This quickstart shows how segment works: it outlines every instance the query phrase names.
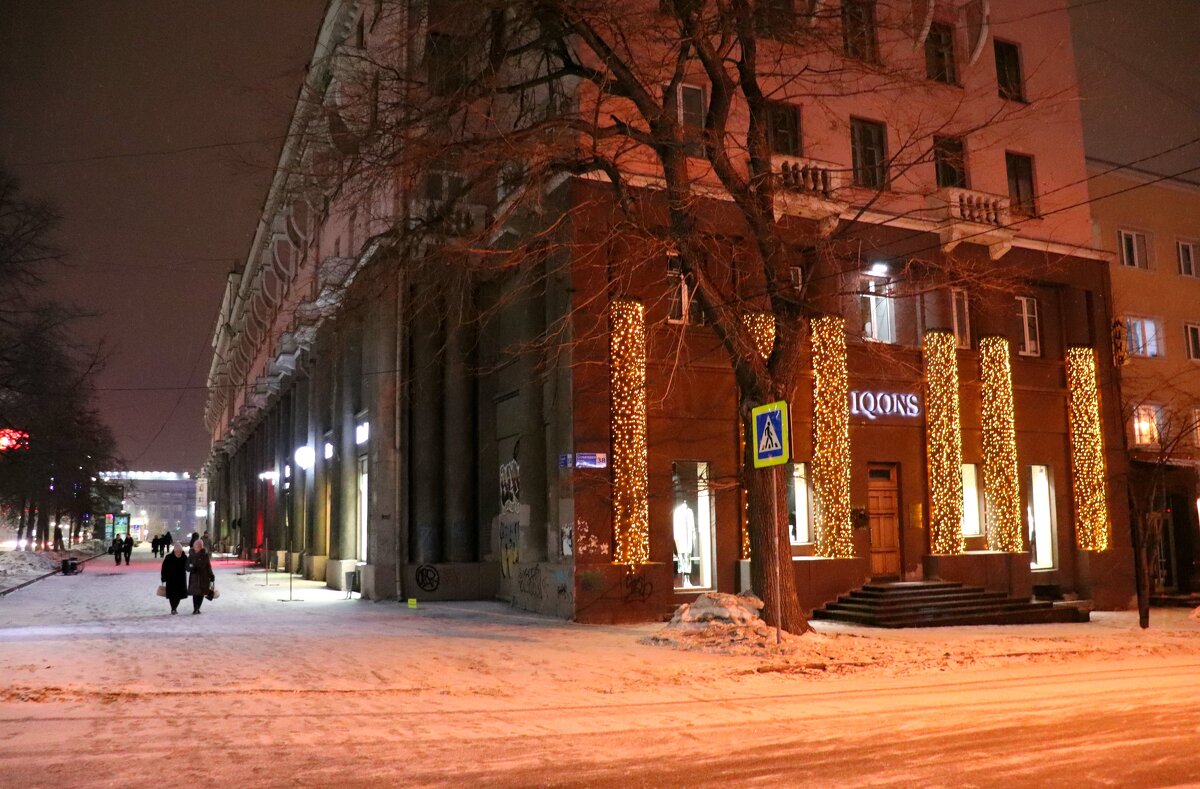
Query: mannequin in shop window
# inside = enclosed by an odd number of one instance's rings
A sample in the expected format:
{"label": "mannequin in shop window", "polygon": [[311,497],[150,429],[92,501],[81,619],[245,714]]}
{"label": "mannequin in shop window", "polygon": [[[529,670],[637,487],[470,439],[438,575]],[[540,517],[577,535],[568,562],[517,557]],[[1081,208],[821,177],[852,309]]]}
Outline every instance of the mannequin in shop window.
{"label": "mannequin in shop window", "polygon": [[695,555],[698,541],[695,514],[687,502],[681,502],[675,507],[673,519],[673,530],[675,549],[676,572],[679,577],[676,583],[676,587],[687,587],[696,585],[692,577],[697,570],[699,557]]}

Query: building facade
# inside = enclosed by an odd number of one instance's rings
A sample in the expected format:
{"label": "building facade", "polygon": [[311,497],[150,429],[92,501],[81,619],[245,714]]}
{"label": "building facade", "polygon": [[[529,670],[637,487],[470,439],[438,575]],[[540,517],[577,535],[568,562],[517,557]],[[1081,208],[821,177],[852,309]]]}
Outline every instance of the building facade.
{"label": "building facade", "polygon": [[[738,591],[748,587],[747,457],[738,388],[727,352],[696,300],[694,273],[672,245],[661,175],[651,157],[631,155],[620,166],[645,213],[636,232],[614,232],[624,208],[601,179],[580,175],[556,179],[539,193],[538,211],[499,228],[481,253],[477,237],[463,260],[498,254],[529,234],[548,239],[547,254],[486,277],[428,275],[428,250],[400,244],[412,205],[445,202],[468,179],[432,162],[418,192],[353,198],[297,190],[297,174],[321,163],[316,138],[336,146],[344,126],[324,122],[385,27],[373,4],[335,1],[329,6],[302,94],[324,99],[299,103],[245,268],[230,277],[215,331],[207,419],[214,450],[205,468],[215,529],[263,557],[339,588],[357,581],[367,598],[505,599],[523,608],[584,621],[653,620],[703,590]],[[792,284],[821,309],[803,320],[800,382],[788,393],[795,447],[776,484],[786,484],[790,549],[800,602],[811,609],[870,579],[949,578],[1028,597],[1036,587],[1123,608],[1132,595],[1121,412],[1110,338],[1109,254],[1093,248],[1066,8],[1015,2],[899,5],[848,2],[828,20],[842,58],[917,75],[904,89],[848,90],[819,102],[772,105],[769,142],[782,240],[794,259]],[[753,242],[716,174],[699,169],[693,181],[708,251],[725,262],[737,298],[764,287],[736,264]],[[453,16],[407,3],[406,27],[425,43],[417,73],[465,38]],[[697,68],[663,100],[687,130],[712,89]],[[465,228],[504,215],[506,190],[475,191],[458,216]],[[582,87],[566,96],[578,113],[610,101]],[[778,324],[751,332],[768,357]],[[919,126],[921,154],[902,156]]]}
{"label": "building facade", "polygon": [[123,485],[122,509],[129,514],[130,533],[138,540],[144,541],[168,533],[173,540],[186,542],[191,532],[203,533],[205,529],[205,517],[196,508],[196,493],[197,479],[188,472],[148,471],[124,471],[106,473],[101,476],[104,483]]}
{"label": "building facade", "polygon": [[1200,262],[1200,184],[1161,176],[1093,159],[1089,167],[1096,246],[1110,251],[1114,310],[1113,339],[1121,376],[1125,437],[1129,450],[1132,517],[1142,519],[1151,544],[1150,584],[1155,593],[1186,593],[1200,589],[1200,497],[1196,472],[1200,462]]}

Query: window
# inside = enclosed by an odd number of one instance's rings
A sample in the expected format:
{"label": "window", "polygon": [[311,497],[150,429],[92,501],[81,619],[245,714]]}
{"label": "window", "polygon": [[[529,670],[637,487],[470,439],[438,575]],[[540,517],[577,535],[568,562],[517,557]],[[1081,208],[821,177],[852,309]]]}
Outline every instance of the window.
{"label": "window", "polygon": [[886,127],[882,124],[861,119],[851,118],[851,129],[852,163],[854,185],[878,189],[886,188],[887,180],[886,143]]}
{"label": "window", "polygon": [[812,518],[812,492],[808,476],[807,463],[792,464],[791,473],[788,477],[789,531],[791,544],[809,544],[813,542]]}
{"label": "window", "polygon": [[860,282],[861,295],[861,308],[863,323],[863,335],[865,339],[887,343],[897,343],[894,300],[894,285],[887,277],[875,276],[863,276]]}
{"label": "window", "polygon": [[1006,153],[1006,161],[1011,209],[1014,213],[1025,216],[1036,216],[1036,207],[1032,157],[1013,153]]}
{"label": "window", "polygon": [[877,56],[875,13],[874,3],[867,0],[843,0],[842,9],[843,35],[844,51],[847,56],[866,61],[874,61]]}
{"label": "window", "polygon": [[994,45],[999,97],[1011,100],[1024,101],[1025,99],[1019,49],[1017,45],[999,40],[995,40]]}
{"label": "window", "polygon": [[681,324],[699,324],[703,322],[702,313],[698,306],[694,305],[694,293],[695,289],[693,280],[683,272],[680,259],[677,254],[669,254],[667,264],[668,279],[672,290],[668,318],[668,323]]}
{"label": "window", "polygon": [[1032,569],[1050,569],[1054,567],[1054,534],[1052,488],[1049,466],[1033,464],[1030,468],[1029,525],[1029,540]]}
{"label": "window", "polygon": [[1185,326],[1185,340],[1187,348],[1188,358],[1192,360],[1200,360],[1200,324],[1187,323]]}
{"label": "window", "polygon": [[672,476],[674,492],[673,525],[674,551],[674,585],[677,590],[708,589],[713,588],[713,568],[715,564],[711,499],[708,482],[708,462],[677,461],[672,464]]}
{"label": "window", "polygon": [[952,288],[950,292],[951,298],[953,331],[959,348],[969,349],[971,345],[969,306],[968,292],[959,288]]}
{"label": "window", "polygon": [[1127,339],[1127,349],[1130,355],[1145,357],[1157,357],[1162,355],[1160,322],[1152,318],[1137,316],[1127,316],[1125,320]]}
{"label": "window", "polygon": [[1038,303],[1036,298],[1030,297],[1017,297],[1019,316],[1022,328],[1022,337],[1018,355],[1029,356],[1041,356],[1040,339],[1040,331],[1038,317]]}
{"label": "window", "polygon": [[464,180],[462,176],[451,172],[437,169],[426,171],[423,191],[425,199],[438,203],[455,200],[461,196],[464,188]]}
{"label": "window", "polygon": [[1149,446],[1158,444],[1162,433],[1164,415],[1162,406],[1155,404],[1143,404],[1135,407],[1133,422],[1134,441],[1136,445]]}
{"label": "window", "polygon": [[[1195,443],[1200,447],[1200,408],[1193,408],[1192,413],[1192,420],[1191,429],[1193,433]],[[1200,506],[1200,499],[1198,499],[1198,506]]]}
{"label": "window", "polygon": [[782,34],[792,30],[795,19],[795,13],[794,0],[758,0],[754,9],[756,24],[759,32],[764,35]]}
{"label": "window", "polygon": [[465,54],[469,49],[459,36],[432,31],[427,34],[426,45],[426,57],[427,79],[430,92],[436,96],[446,96],[461,90],[468,80],[467,61]]}
{"label": "window", "polygon": [[766,132],[769,147],[772,153],[789,156],[801,156],[800,115],[800,108],[794,105],[778,102],[768,102],[766,106]]}
{"label": "window", "polygon": [[703,156],[702,140],[704,128],[705,106],[705,93],[704,88],[690,85],[679,85],[669,99],[669,109],[675,113],[677,122],[683,127],[686,154],[690,156]]}
{"label": "window", "polygon": [[955,58],[954,37],[954,29],[949,25],[934,22],[930,27],[925,43],[926,74],[929,79],[949,84],[957,84],[957,71]]}
{"label": "window", "polygon": [[1196,244],[1192,242],[1182,241],[1177,241],[1177,252],[1179,267],[1179,274],[1186,276],[1193,277],[1197,276],[1196,263]]}
{"label": "window", "polygon": [[977,466],[973,464],[962,464],[961,471],[963,494],[963,505],[961,526],[963,535],[967,537],[975,537],[982,536],[983,532],[980,514],[980,495],[977,478]]}
{"label": "window", "polygon": [[945,137],[935,137],[933,150],[937,184],[939,188],[953,187],[958,188],[967,188],[964,147],[961,138]]}
{"label": "window", "polygon": [[1148,241],[1145,233],[1127,230],[1117,230],[1121,264],[1126,267],[1145,269],[1149,268]]}
{"label": "window", "polygon": [[368,531],[369,509],[368,484],[368,459],[365,455],[358,459],[357,510],[357,539],[358,561],[365,564],[368,560]]}

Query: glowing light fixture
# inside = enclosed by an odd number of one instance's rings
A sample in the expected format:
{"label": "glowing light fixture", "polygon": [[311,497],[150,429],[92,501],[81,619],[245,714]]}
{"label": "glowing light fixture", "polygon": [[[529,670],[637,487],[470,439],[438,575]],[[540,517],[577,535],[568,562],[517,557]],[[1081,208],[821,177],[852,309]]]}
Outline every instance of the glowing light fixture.
{"label": "glowing light fixture", "polygon": [[329,442],[324,443],[323,457],[327,460],[333,458],[334,454],[334,448],[333,444]]}
{"label": "glowing light fixture", "polygon": [[956,338],[951,332],[931,331],[925,334],[923,352],[926,375],[927,468],[930,496],[930,543],[933,554],[960,554],[965,547],[961,524],[963,505],[962,476],[962,454]]}
{"label": "glowing light fixture", "polygon": [[879,277],[887,277],[890,271],[889,266],[885,263],[874,263],[869,270],[869,275]]}
{"label": "glowing light fixture", "polygon": [[315,451],[312,446],[304,445],[296,449],[294,455],[294,459],[297,466],[306,471],[312,469],[315,463]]}
{"label": "glowing light fixture", "polygon": [[994,551],[1019,552],[1023,550],[1018,462],[1016,448],[1014,406],[1009,342],[1001,337],[984,337],[979,342],[981,376],[983,467],[983,475],[988,517],[987,537],[989,549]]}
{"label": "glowing light fixture", "polygon": [[614,563],[634,568],[649,562],[648,457],[646,423],[646,333],[644,307],[639,301],[618,298],[609,307],[610,343],[610,389],[613,498],[612,507],[615,542]]}
{"label": "glowing light fixture", "polygon": [[1082,550],[1103,551],[1109,548],[1111,531],[1106,496],[1104,449],[1094,351],[1086,347],[1068,348],[1066,359],[1068,394],[1068,413],[1074,501],[1077,520],[1077,544]]}
{"label": "glowing light fixture", "polygon": [[358,446],[368,442],[370,434],[370,422],[363,422],[356,425],[355,430],[355,442]]}
{"label": "glowing light fixture", "polygon": [[201,518],[206,516],[207,512],[206,508],[202,507],[196,507],[194,511],[194,516],[197,518]]}
{"label": "glowing light fixture", "polygon": [[850,495],[851,460],[849,430],[849,401],[846,346],[844,319],[834,316],[825,316],[811,321],[814,383],[813,398],[813,480],[816,497],[818,521],[815,550],[817,555],[834,558],[853,557],[853,548]]}
{"label": "glowing light fixture", "polygon": [[268,470],[260,473],[258,476],[259,480],[268,482],[273,484],[278,481],[278,473],[273,470]]}

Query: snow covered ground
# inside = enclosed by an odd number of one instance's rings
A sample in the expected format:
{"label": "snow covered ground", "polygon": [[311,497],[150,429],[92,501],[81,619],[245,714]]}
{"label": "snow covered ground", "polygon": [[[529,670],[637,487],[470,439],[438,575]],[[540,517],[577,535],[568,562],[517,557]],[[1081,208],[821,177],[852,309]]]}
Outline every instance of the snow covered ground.
{"label": "snow covered ground", "polygon": [[765,655],[722,655],[640,643],[660,626],[582,626],[513,611],[500,603],[373,604],[298,580],[289,598],[286,575],[251,573],[231,562],[217,568],[221,598],[205,605],[203,616],[169,616],[167,602],[154,596],[158,563],[139,547],[132,567],[115,567],[101,556],[81,576],[48,578],[0,599],[0,786],[390,786],[402,785],[601,786],[995,786],[1182,785],[1200,780],[1200,625],[1183,610],[1154,610],[1152,630],[1139,631],[1133,614],[1096,614],[1093,624],[885,631],[819,624],[819,632]]}
{"label": "snow covered ground", "polygon": [[0,591],[11,588],[55,570],[61,566],[61,559],[71,557],[78,559],[87,559],[105,551],[105,545],[97,539],[78,544],[67,551],[59,552],[50,551],[42,552],[7,550],[0,550]]}

